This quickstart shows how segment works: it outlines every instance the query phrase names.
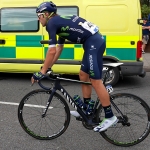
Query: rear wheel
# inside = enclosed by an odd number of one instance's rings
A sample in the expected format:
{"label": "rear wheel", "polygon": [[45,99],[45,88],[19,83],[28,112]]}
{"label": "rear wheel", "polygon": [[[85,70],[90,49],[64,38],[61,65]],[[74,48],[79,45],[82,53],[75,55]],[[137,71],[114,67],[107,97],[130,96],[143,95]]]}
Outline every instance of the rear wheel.
{"label": "rear wheel", "polygon": [[[123,119],[122,116],[116,110],[112,104],[111,104],[114,115],[117,116],[118,120],[119,120],[117,124],[109,128],[105,131],[100,133],[104,139],[113,144],[118,146],[122,146],[126,147],[135,145],[143,141],[148,135],[150,131],[150,109],[148,105],[140,98],[134,95],[130,94],[123,93],[119,93],[111,96],[115,104],[120,110],[123,114]],[[102,106],[101,105],[98,109],[97,114],[97,120],[104,118],[105,115],[104,114]]]}

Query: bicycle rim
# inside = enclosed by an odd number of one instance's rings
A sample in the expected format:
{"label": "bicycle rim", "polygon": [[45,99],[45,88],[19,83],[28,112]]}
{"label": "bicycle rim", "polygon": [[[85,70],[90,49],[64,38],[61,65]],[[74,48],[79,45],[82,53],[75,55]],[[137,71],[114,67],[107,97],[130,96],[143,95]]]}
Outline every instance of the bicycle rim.
{"label": "bicycle rim", "polygon": [[19,105],[18,110],[18,118],[20,123],[22,127],[28,134],[37,139],[44,140],[50,140],[56,138],[65,132],[70,122],[70,113],[69,108],[65,100],[57,93],[55,93],[53,97],[45,117],[42,117],[43,112],[47,104],[51,91],[47,91],[40,89],[42,90],[35,90],[26,95],[22,100]]}
{"label": "bicycle rim", "polygon": [[[105,131],[100,133],[104,139],[113,144],[119,146],[123,146],[125,147],[132,146],[139,143],[145,139],[148,135],[150,131],[150,109],[148,105],[140,98],[134,95],[125,93],[119,93],[111,96],[113,99],[113,101],[121,111],[123,114],[125,119],[127,119],[128,125],[129,126],[125,125],[119,121],[117,124],[109,128]],[[104,112],[102,106],[100,106],[98,110],[97,119],[102,118],[104,118]],[[114,116],[115,114],[120,121],[121,118],[121,116],[112,105],[111,105]]]}

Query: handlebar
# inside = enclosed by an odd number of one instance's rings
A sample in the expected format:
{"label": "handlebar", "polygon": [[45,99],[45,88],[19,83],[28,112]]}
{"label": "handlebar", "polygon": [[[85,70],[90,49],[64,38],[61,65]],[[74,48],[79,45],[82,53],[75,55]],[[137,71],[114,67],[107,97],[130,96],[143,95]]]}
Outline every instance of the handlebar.
{"label": "handlebar", "polygon": [[[40,87],[46,90],[50,90],[51,88],[44,86],[41,82],[42,79],[46,78],[47,79],[53,81],[60,80],[64,80],[64,78],[59,78],[62,76],[59,74],[55,74],[51,71],[53,70],[48,70],[47,72],[41,80],[39,80],[38,84],[39,84]],[[104,86],[107,78],[107,74],[105,74],[111,70],[111,69],[121,65],[124,63],[113,63],[113,65],[111,64],[112,65],[108,64],[103,64],[104,67],[108,67],[108,69],[105,73],[103,81]],[[79,83],[83,83],[84,84],[83,80],[82,82],[81,80]],[[77,81],[76,81],[74,82],[79,82]],[[85,83],[85,85],[86,84],[88,83]]]}
{"label": "handlebar", "polygon": [[51,88],[44,86],[41,82],[43,79],[47,79],[52,81],[56,81],[58,76],[59,78],[60,76],[60,74],[54,74],[50,71],[48,71],[44,76],[43,78],[38,81],[39,86],[44,89],[46,90],[50,90]]}

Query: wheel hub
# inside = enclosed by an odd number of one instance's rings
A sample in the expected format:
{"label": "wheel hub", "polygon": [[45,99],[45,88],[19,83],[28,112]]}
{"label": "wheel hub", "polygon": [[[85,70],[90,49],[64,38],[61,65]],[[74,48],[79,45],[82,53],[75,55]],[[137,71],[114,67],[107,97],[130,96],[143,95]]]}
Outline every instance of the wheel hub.
{"label": "wheel hub", "polygon": [[130,123],[127,121],[129,121],[127,116],[125,115],[124,114],[123,118],[119,116],[118,119],[119,119],[118,123],[122,123],[123,126],[130,126]]}

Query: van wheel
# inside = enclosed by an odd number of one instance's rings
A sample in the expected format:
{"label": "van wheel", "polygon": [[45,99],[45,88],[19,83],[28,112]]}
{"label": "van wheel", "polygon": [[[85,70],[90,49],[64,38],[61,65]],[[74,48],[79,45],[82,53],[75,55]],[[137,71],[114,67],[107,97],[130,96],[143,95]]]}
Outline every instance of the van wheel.
{"label": "van wheel", "polygon": [[[108,85],[112,85],[112,86],[116,85],[116,84],[118,81],[120,76],[119,71],[120,70],[116,67],[117,68],[114,68],[108,72],[107,72],[106,76],[106,80],[105,84]],[[108,69],[107,67],[103,67],[102,78],[103,81],[104,77],[105,74]]]}

